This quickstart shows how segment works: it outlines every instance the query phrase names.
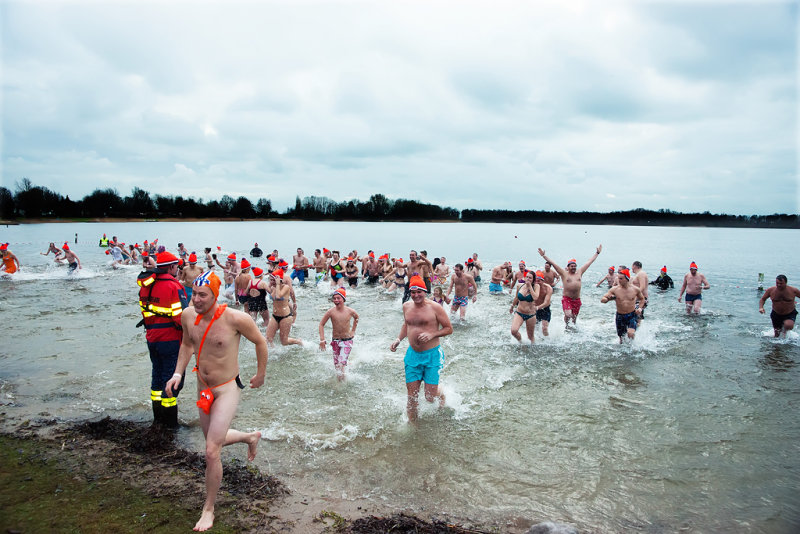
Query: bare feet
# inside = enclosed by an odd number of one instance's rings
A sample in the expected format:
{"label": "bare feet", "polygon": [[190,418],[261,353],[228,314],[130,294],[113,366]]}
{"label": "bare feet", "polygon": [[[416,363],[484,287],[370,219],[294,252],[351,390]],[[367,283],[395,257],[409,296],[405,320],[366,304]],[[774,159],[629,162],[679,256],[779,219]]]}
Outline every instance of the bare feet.
{"label": "bare feet", "polygon": [[204,510],[201,515],[201,517],[198,521],[193,529],[195,531],[205,531],[209,529],[213,526],[214,516],[213,511],[208,511]]}
{"label": "bare feet", "polygon": [[248,460],[253,461],[256,456],[257,450],[258,445],[262,436],[261,432],[256,431],[251,434],[247,441],[248,445]]}

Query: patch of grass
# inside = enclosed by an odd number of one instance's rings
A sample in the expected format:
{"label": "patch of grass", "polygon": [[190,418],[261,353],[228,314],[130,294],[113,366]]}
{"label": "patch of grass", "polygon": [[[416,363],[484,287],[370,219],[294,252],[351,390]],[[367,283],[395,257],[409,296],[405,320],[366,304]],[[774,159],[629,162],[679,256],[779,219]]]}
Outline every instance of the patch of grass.
{"label": "patch of grass", "polygon": [[[79,452],[61,449],[56,442],[41,440],[28,440],[0,434],[0,532],[119,533],[149,532],[171,534],[177,531],[188,531],[199,517],[199,510],[182,508],[180,498],[154,497],[125,483],[110,472],[100,475],[85,470]],[[214,532],[236,532],[218,520],[214,527]]]}

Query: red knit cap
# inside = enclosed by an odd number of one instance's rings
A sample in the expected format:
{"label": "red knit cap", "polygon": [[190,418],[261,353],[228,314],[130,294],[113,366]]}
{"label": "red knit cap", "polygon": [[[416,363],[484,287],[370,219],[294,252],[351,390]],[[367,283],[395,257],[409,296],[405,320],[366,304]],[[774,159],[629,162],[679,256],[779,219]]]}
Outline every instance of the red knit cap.
{"label": "red knit cap", "polygon": [[417,290],[427,291],[427,288],[423,279],[418,275],[413,275],[409,282],[409,290],[419,289]]}

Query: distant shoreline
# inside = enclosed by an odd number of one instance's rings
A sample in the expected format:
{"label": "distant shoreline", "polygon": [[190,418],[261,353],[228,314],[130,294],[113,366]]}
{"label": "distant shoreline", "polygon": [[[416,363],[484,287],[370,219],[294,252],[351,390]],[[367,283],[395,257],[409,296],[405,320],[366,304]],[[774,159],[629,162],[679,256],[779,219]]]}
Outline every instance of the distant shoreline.
{"label": "distant shoreline", "polygon": [[733,224],[724,222],[700,224],[692,224],[687,222],[639,220],[619,221],[606,222],[565,219],[534,220],[483,219],[472,220],[424,219],[382,220],[352,219],[299,219],[278,217],[272,218],[255,218],[251,219],[235,218],[125,218],[108,217],[110,218],[39,218],[8,220],[0,220],[0,225],[14,225],[60,223],[114,223],[177,222],[276,222],[280,221],[317,222],[373,222],[377,223],[390,222],[415,223],[448,223],[452,224],[465,223],[546,224],[559,224],[605,226],[639,226],[672,227],[721,228],[753,228],[776,229],[800,229],[800,224]]}

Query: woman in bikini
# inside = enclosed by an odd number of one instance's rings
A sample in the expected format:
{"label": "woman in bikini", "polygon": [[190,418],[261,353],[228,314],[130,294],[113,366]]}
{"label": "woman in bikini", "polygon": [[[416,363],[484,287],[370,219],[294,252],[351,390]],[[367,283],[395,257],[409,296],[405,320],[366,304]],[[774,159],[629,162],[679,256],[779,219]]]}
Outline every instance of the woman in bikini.
{"label": "woman in bikini", "polygon": [[287,284],[283,277],[283,272],[280,268],[270,274],[271,281],[268,293],[273,303],[273,309],[266,332],[266,338],[269,345],[272,346],[276,332],[279,332],[280,341],[282,345],[302,344],[302,340],[289,337],[290,330],[293,322],[293,310],[290,304],[292,289],[290,284]]}
{"label": "woman in bikini", "polygon": [[389,276],[389,283],[387,287],[387,291],[391,292],[398,288],[405,288],[407,271],[404,267],[402,258],[397,258],[395,261],[395,266],[393,272]]}
{"label": "woman in bikini", "polygon": [[529,271],[525,274],[524,283],[518,287],[516,294],[509,311],[513,315],[511,329],[511,334],[517,341],[522,342],[522,338],[519,330],[524,322],[526,326],[527,336],[531,343],[534,344],[534,331],[536,323],[536,307],[534,303],[539,294],[539,287],[535,283],[535,272]]}

